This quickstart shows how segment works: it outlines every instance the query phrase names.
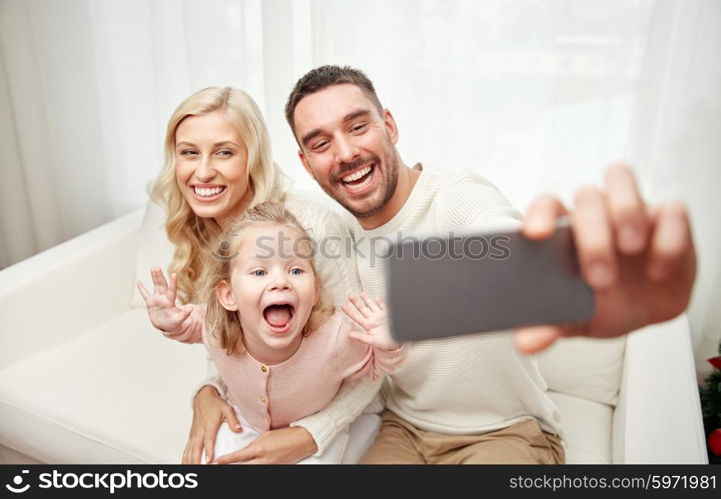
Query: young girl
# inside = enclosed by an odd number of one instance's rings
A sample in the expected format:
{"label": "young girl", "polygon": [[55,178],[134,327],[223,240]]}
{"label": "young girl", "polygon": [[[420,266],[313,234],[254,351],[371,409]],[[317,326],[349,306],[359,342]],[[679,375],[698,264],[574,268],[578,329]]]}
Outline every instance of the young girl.
{"label": "young girl", "polygon": [[[364,376],[374,379],[396,369],[405,358],[405,351],[391,339],[387,329],[385,308],[380,299],[372,300],[363,294],[361,301],[350,296],[350,303],[342,307],[344,313],[365,331],[354,331],[353,324],[324,301],[314,264],[310,239],[293,215],[277,203],[262,203],[251,209],[224,234],[220,250],[207,259],[203,298],[207,304],[204,312],[194,305],[175,308],[176,279],[173,275],[169,286],[158,269],[152,271],[155,290],[153,295],[138,283],[152,322],[170,338],[189,343],[204,342],[227,388],[228,397],[237,410],[244,430],[240,433],[220,430],[216,443],[215,456],[244,447],[264,431],[282,427],[322,409],[334,398],[344,381]],[[342,437],[323,456],[323,462],[339,462],[346,444]]]}

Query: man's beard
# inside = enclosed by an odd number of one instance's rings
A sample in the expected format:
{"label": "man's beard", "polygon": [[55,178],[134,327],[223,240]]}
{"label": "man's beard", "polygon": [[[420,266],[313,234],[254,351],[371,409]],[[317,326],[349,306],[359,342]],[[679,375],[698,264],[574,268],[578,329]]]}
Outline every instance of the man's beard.
{"label": "man's beard", "polygon": [[[391,148],[391,154],[387,155],[387,161],[382,163],[380,157],[375,154],[359,158],[350,163],[345,163],[340,165],[339,173],[335,177],[333,181],[333,185],[325,185],[321,184],[321,188],[356,218],[360,219],[372,216],[386,206],[395,193],[397,186],[399,173],[398,160],[397,156],[393,154]],[[379,190],[382,194],[380,200],[370,207],[365,207],[361,212],[350,203],[346,201],[344,196],[339,195],[336,186],[342,182],[341,178],[360,166],[374,164],[374,168],[373,175],[381,175],[374,193],[374,196]],[[344,189],[342,186],[338,189]]]}

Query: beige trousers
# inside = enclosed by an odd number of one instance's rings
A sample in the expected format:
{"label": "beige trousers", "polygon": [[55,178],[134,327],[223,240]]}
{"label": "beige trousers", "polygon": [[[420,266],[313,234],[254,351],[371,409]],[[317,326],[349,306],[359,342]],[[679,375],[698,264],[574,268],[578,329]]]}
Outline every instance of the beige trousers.
{"label": "beige trousers", "polygon": [[387,410],[383,414],[382,426],[377,439],[362,459],[361,464],[563,464],[565,460],[565,451],[560,439],[556,436],[542,431],[538,423],[533,419],[525,420],[502,429],[479,435],[449,435],[421,430],[401,418],[391,411]]}

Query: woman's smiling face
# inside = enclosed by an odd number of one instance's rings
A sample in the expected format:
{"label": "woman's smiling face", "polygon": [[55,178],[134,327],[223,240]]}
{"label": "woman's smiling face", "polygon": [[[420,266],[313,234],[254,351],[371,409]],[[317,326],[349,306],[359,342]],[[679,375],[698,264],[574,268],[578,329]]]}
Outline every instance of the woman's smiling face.
{"label": "woman's smiling face", "polygon": [[249,180],[246,148],[238,132],[228,119],[219,110],[207,114],[186,117],[178,126],[175,133],[175,170],[178,187],[196,215],[203,218],[226,219],[240,215],[252,200],[253,192]]}

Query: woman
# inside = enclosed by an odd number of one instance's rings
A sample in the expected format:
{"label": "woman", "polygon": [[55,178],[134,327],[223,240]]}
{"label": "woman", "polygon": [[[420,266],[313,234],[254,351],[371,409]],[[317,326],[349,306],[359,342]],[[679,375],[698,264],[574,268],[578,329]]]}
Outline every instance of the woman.
{"label": "woman", "polygon": [[[180,104],[169,120],[165,141],[165,163],[152,192],[152,199],[166,207],[166,231],[176,250],[168,272],[177,274],[178,296],[181,302],[191,303],[199,298],[195,283],[205,268],[204,261],[212,252],[211,245],[229,223],[249,208],[266,201],[282,201],[321,246],[322,251],[315,253],[323,288],[329,290],[328,300],[338,306],[346,302],[348,295],[357,293],[359,288],[354,256],[342,253],[349,234],[337,215],[305,199],[284,194],[283,174],[272,160],[269,136],[259,109],[250,96],[238,89],[210,87],[193,94]],[[321,454],[346,423],[339,412],[348,398],[358,400],[358,391],[364,392],[361,400],[369,402],[377,390],[377,384],[365,380],[343,387],[329,407],[286,428],[265,433],[246,449],[232,454],[234,461],[295,463],[313,454]],[[242,431],[232,407],[223,400],[225,387],[209,361],[209,377],[195,396],[193,422],[182,460],[184,464],[199,463],[204,450],[208,462],[214,458],[215,439],[219,427],[224,421],[234,431]]]}

